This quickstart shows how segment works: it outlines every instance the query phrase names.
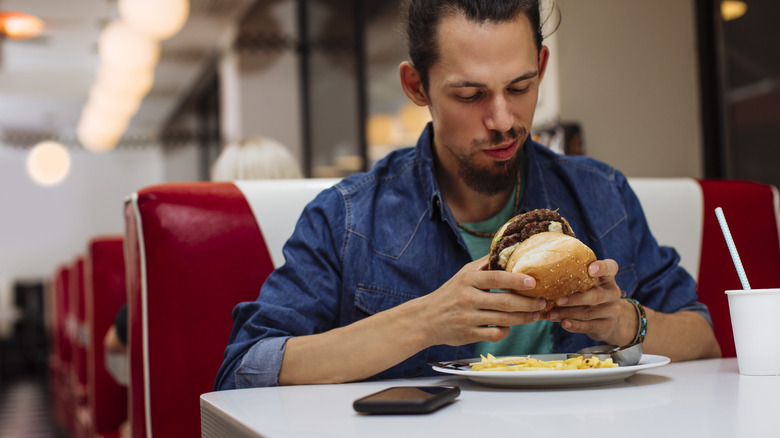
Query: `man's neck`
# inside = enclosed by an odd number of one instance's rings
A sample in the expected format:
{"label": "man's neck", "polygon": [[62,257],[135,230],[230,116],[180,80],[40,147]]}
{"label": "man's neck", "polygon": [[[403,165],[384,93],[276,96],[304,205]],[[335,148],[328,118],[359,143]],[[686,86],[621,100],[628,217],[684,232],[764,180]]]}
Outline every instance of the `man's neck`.
{"label": "man's neck", "polygon": [[437,178],[442,195],[449,208],[458,222],[472,223],[484,221],[496,215],[506,204],[514,192],[514,186],[510,186],[500,193],[493,195],[486,195],[471,188],[456,174],[449,173],[440,167]]}

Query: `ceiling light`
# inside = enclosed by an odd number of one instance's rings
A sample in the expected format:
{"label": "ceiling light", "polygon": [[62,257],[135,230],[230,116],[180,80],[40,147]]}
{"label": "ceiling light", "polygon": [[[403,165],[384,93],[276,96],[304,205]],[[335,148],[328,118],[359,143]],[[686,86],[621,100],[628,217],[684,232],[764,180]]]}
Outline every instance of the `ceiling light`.
{"label": "ceiling light", "polygon": [[741,17],[745,14],[747,10],[747,6],[746,2],[742,1],[730,0],[725,0],[721,2],[721,14],[724,21],[730,21]]}
{"label": "ceiling light", "polygon": [[111,65],[131,70],[138,70],[146,68],[151,68],[159,61],[160,49],[159,42],[140,32],[120,21],[113,21],[103,29],[98,42],[98,51],[102,62]]}
{"label": "ceiling light", "polygon": [[133,95],[142,98],[149,92],[153,84],[154,78],[154,68],[148,68],[130,70],[105,63],[101,63],[94,86],[96,86],[117,94]]}
{"label": "ceiling light", "polygon": [[27,169],[30,176],[36,183],[46,186],[52,186],[61,182],[67,175],[69,171],[71,162],[69,154],[67,150],[62,144],[51,141],[46,141],[37,144],[31,149],[27,158]]}
{"label": "ceiling light", "polygon": [[86,106],[94,107],[106,115],[103,117],[111,117],[124,118],[128,120],[136,113],[140,105],[141,100],[143,96],[139,96],[125,93],[118,93],[112,90],[103,88],[95,84],[90,89],[89,96]]}
{"label": "ceiling light", "polygon": [[106,113],[103,109],[88,104],[82,109],[82,113],[77,126],[77,138],[83,147],[91,152],[97,153],[101,153],[109,151],[115,148],[119,142],[129,123],[129,117],[117,117],[111,114]]}
{"label": "ceiling light", "polygon": [[169,38],[179,32],[184,25],[189,14],[189,0],[119,0],[118,7],[121,19],[131,26],[157,40],[163,40]]}
{"label": "ceiling light", "polygon": [[42,34],[45,27],[44,22],[39,18],[35,16],[18,12],[6,12],[0,11],[0,35],[13,39],[24,39],[36,37]]}

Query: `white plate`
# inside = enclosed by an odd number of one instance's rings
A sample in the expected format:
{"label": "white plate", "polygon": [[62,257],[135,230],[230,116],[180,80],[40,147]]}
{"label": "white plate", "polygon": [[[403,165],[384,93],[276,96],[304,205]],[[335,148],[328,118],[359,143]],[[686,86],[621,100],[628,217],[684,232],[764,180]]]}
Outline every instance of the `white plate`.
{"label": "white plate", "polygon": [[[433,366],[434,371],[455,375],[464,376],[475,382],[487,386],[519,388],[570,387],[605,385],[621,382],[639,371],[665,365],[671,361],[668,357],[648,354],[644,354],[637,365],[611,368],[566,370],[532,371],[477,371],[449,369],[438,366]],[[531,355],[541,360],[557,360],[566,359],[566,354],[549,354],[547,355]],[[460,364],[466,364],[472,362],[477,362],[481,359],[466,359],[452,362]]]}

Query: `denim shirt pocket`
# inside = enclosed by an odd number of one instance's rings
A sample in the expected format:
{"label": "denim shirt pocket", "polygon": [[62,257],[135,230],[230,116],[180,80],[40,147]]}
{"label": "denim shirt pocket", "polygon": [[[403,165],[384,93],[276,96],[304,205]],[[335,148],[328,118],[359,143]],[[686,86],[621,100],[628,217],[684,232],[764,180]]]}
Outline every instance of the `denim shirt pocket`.
{"label": "denim shirt pocket", "polygon": [[403,292],[389,288],[363,284],[358,284],[354,300],[356,308],[364,312],[368,315],[372,315],[397,306],[417,297],[417,295]]}

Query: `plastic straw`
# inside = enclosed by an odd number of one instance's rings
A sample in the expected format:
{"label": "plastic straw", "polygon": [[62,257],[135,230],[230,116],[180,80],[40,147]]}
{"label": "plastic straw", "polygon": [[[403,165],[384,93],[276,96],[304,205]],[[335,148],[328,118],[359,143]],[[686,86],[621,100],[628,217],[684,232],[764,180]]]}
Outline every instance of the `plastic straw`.
{"label": "plastic straw", "polygon": [[721,207],[716,207],[715,212],[724,236],[738,275],[744,290],[750,290],[751,288],[747,278],[740,258],[733,240],[728,226],[722,209]]}

